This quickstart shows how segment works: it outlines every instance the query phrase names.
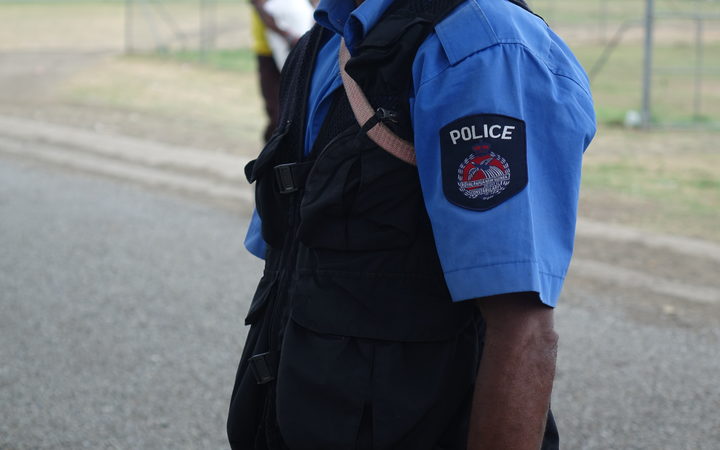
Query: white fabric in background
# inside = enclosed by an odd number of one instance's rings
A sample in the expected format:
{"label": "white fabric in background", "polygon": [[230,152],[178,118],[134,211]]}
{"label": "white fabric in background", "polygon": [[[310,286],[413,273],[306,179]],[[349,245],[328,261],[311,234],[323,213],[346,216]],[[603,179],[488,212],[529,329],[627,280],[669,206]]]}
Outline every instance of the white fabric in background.
{"label": "white fabric in background", "polygon": [[[305,0],[268,0],[264,5],[264,10],[273,17],[277,26],[287,33],[293,36],[300,37],[314,25],[313,13],[313,8],[309,1]],[[281,69],[290,51],[290,47],[284,37],[267,28],[266,34],[268,43],[271,48],[276,65]]]}

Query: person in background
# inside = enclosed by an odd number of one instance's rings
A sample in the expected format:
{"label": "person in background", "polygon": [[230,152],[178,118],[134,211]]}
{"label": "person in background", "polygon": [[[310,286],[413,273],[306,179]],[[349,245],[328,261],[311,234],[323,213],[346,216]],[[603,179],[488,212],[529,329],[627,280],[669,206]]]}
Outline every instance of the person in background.
{"label": "person in background", "polygon": [[259,81],[268,121],[263,133],[264,142],[268,141],[273,131],[277,127],[280,113],[279,98],[280,72],[290,50],[304,33],[311,27],[314,21],[312,17],[312,6],[306,0],[251,0],[253,7],[251,14],[251,28],[254,50],[257,56]]}
{"label": "person in background", "polygon": [[268,121],[263,133],[263,138],[266,143],[272,133],[277,126],[279,118],[279,95],[280,72],[273,59],[272,53],[265,34],[266,26],[262,19],[258,9],[254,8],[251,12],[251,26],[253,41],[253,49],[257,56],[258,72],[261,92],[264,103]]}

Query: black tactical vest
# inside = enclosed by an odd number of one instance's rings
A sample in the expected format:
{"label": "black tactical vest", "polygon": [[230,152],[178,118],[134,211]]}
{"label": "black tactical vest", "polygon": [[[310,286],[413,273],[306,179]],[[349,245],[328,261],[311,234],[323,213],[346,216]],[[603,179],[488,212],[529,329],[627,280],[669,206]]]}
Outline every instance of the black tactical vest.
{"label": "black tactical vest", "polygon": [[[331,32],[316,26],[294,47],[283,70],[281,87],[282,123],[256,160],[245,167],[249,181],[256,184],[256,208],[262,220],[262,232],[268,248],[264,273],[253,299],[246,321],[251,327],[237,375],[228,422],[228,433],[233,448],[255,449],[284,448],[275,419],[275,380],[286,327],[289,320],[318,334],[401,342],[428,342],[448,340],[469,328],[478,329],[479,320],[472,302],[453,303],[444,280],[422,194],[416,167],[400,160],[371,142],[355,119],[342,87],[334,95],[332,106],[309,155],[303,155],[310,79],[317,51]],[[397,0],[357,47],[346,68],[378,111],[378,117],[397,134],[411,142],[412,136],[407,100],[412,88],[411,66],[417,49],[438,22],[463,0]],[[470,354],[471,365],[476,365],[480,354]]]}

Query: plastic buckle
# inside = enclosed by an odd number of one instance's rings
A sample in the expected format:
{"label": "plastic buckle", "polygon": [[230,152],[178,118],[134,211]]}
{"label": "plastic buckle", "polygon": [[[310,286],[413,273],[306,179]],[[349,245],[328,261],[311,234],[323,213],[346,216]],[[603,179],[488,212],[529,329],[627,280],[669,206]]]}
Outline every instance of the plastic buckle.
{"label": "plastic buckle", "polygon": [[265,384],[275,379],[275,352],[268,352],[266,353],[258,354],[251,357],[248,361],[250,367],[255,377],[257,384]]}
{"label": "plastic buckle", "polygon": [[394,123],[398,123],[398,113],[394,111],[381,107],[376,109],[376,115],[380,121],[384,122],[389,121]]}
{"label": "plastic buckle", "polygon": [[296,163],[289,163],[283,164],[274,167],[275,176],[279,190],[280,194],[288,194],[296,191],[300,188],[296,184],[293,174],[292,167],[296,165]]}

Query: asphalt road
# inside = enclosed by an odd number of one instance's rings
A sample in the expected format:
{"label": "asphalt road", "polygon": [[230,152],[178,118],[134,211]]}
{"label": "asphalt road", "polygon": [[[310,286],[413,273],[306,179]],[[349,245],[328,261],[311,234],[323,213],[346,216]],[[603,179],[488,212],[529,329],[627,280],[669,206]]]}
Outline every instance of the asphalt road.
{"label": "asphalt road", "polygon": [[[0,449],[225,449],[224,424],[227,402],[245,332],[241,321],[262,266],[241,248],[246,219],[233,208],[16,159],[0,156]],[[557,327],[562,339],[554,402],[564,449],[720,449],[720,307],[611,285],[571,275],[557,311]],[[715,271],[717,264],[708,262],[695,264]]]}
{"label": "asphalt road", "polygon": [[259,261],[242,250],[245,220],[232,211],[167,194],[157,194],[126,184],[3,158],[0,162],[0,419],[0,449],[32,449],[45,448],[200,449],[225,448],[224,419],[245,332],[242,319],[261,268]]}

